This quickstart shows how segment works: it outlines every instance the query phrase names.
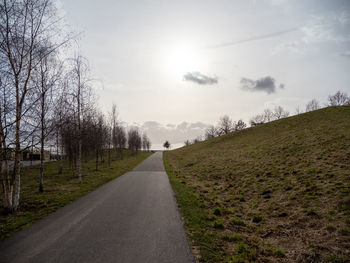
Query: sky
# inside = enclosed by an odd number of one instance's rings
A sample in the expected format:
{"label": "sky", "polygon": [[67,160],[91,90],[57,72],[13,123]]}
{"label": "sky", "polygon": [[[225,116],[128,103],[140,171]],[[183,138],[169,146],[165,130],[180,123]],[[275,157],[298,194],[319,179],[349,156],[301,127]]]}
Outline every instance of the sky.
{"label": "sky", "polygon": [[293,114],[298,106],[303,109],[308,101],[314,98],[325,104],[328,96],[340,90],[350,95],[350,0],[197,0],[120,1],[116,0],[61,0],[60,5],[71,30],[82,33],[79,42],[80,51],[90,62],[93,76],[104,84],[96,87],[99,103],[104,112],[110,111],[113,102],[117,105],[120,121],[129,126],[137,126],[148,134],[156,150],[167,138],[174,147],[182,146],[186,138],[191,140],[203,134],[209,124],[216,124],[221,116],[228,115],[234,120],[242,119],[247,122],[252,116],[262,112],[266,108],[273,108],[279,104]]}

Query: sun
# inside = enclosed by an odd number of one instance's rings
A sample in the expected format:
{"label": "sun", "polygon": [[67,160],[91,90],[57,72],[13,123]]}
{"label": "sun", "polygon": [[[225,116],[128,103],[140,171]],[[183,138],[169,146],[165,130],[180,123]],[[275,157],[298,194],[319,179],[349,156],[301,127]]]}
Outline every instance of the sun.
{"label": "sun", "polygon": [[178,76],[179,75],[183,76],[186,72],[198,71],[200,67],[202,59],[197,50],[192,47],[188,45],[178,45],[167,49],[164,55],[164,62],[166,69],[170,74]]}

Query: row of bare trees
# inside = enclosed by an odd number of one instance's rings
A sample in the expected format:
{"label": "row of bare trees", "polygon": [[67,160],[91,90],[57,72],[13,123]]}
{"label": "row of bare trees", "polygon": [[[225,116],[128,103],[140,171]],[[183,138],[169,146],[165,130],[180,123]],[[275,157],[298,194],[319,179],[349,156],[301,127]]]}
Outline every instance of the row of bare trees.
{"label": "row of bare trees", "polygon": [[[68,48],[72,49],[70,45],[76,39],[62,29],[62,18],[58,14],[55,0],[1,0],[0,7],[0,178],[2,189],[4,210],[8,212],[15,212],[19,206],[21,186],[21,163],[25,149],[32,149],[40,150],[40,170],[38,184],[39,191],[44,191],[44,152],[54,145],[56,149],[56,157],[63,156],[69,161],[79,182],[83,181],[82,170],[82,161],[95,158],[97,171],[100,164],[105,162],[105,157],[109,166],[112,159],[112,149],[117,150],[121,159],[128,140],[129,147],[136,152],[142,147],[149,150],[151,144],[146,134],[142,138],[138,131],[127,132],[118,121],[118,115],[115,104],[107,117],[98,108],[94,94],[93,87],[96,83],[91,76],[88,60],[78,53],[67,59]],[[57,172],[62,174],[62,161]],[[138,140],[134,141],[135,132]]]}
{"label": "row of bare trees", "polygon": [[[333,106],[337,106],[350,105],[350,97],[344,92],[339,91],[334,94],[328,96],[328,101],[322,106],[321,102],[316,99],[310,100],[305,106],[305,111],[303,112],[308,112],[320,109],[323,107]],[[253,116],[250,121],[251,126],[256,126],[256,125],[288,117],[291,114],[281,106],[276,106],[273,110],[269,109],[265,109],[263,113]],[[298,106],[295,111],[295,114],[301,114],[303,111]]]}
{"label": "row of bare trees", "polygon": [[270,108],[265,109],[263,113],[253,116],[250,120],[250,125],[252,126],[256,126],[256,125],[272,121],[288,117],[290,113],[287,111],[281,106],[276,106],[273,110],[269,109]]}
{"label": "row of bare trees", "polygon": [[[49,135],[51,125],[53,121],[52,114],[53,110],[52,103],[60,92],[56,92],[62,69],[62,65],[58,58],[59,50],[69,40],[70,36],[58,37],[62,35],[60,22],[54,2],[50,0],[2,0],[0,6],[0,90],[1,96],[0,101],[0,166],[3,197],[3,203],[5,210],[12,212],[18,209],[20,196],[21,174],[20,166],[22,150],[30,145],[35,139],[43,152],[45,140]],[[8,149],[12,148],[14,157],[13,170],[9,169],[8,155],[12,154]],[[40,173],[40,188],[42,191],[43,177],[43,168],[41,164]]]}
{"label": "row of bare trees", "polygon": [[220,118],[220,119],[217,126],[212,125],[207,128],[205,132],[205,139],[209,139],[218,136],[224,135],[234,131],[242,130],[243,129],[247,127],[246,123],[241,119],[237,121],[233,121],[229,116],[225,115]]}
{"label": "row of bare trees", "polygon": [[[212,138],[232,132],[245,129],[247,125],[243,120],[233,121],[229,116],[225,115],[220,118],[217,126],[211,125],[205,130],[205,136],[204,136],[206,140]],[[272,109],[266,108],[263,113],[253,116],[250,120],[250,126],[252,127],[261,124],[280,119],[288,117],[291,114],[281,106],[277,106]],[[331,106],[335,106],[350,105],[350,97],[344,92],[339,91],[334,94],[328,96],[328,100],[324,107]],[[317,110],[322,108],[321,103],[315,99],[311,99],[305,106],[305,112]],[[187,139],[184,143],[185,147],[186,146],[196,143],[202,140],[199,136],[197,138],[191,141]],[[303,112],[298,106],[295,113],[299,114]]]}

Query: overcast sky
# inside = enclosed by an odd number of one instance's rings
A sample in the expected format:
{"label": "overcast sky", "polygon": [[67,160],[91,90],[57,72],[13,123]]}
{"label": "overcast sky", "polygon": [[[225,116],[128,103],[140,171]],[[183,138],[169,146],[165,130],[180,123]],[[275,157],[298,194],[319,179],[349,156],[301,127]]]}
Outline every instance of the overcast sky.
{"label": "overcast sky", "polygon": [[117,104],[121,120],[131,125],[137,125],[148,131],[154,145],[159,145],[167,136],[174,144],[180,145],[188,135],[192,139],[201,133],[206,124],[216,124],[220,116],[226,114],[235,120],[242,118],[246,121],[255,114],[262,112],[264,108],[281,105],[292,113],[297,106],[303,107],[313,97],[325,103],[328,95],[340,90],[350,94],[350,1],[331,0],[327,1],[315,0],[238,0],[197,0],[120,1],[114,0],[61,0],[67,21],[75,31],[83,33],[80,43],[82,54],[89,59],[94,77],[101,79],[104,87],[97,90],[101,107],[105,112],[109,111],[113,102]]}

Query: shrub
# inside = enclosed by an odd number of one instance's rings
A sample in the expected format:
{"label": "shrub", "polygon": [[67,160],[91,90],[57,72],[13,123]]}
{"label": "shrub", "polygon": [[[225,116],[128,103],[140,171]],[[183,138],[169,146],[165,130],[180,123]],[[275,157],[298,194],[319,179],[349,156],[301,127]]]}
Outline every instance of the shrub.
{"label": "shrub", "polygon": [[220,207],[215,207],[213,212],[215,216],[216,215],[218,216],[222,215],[222,211]]}
{"label": "shrub", "polygon": [[282,258],[286,257],[285,253],[280,249],[276,249],[274,252],[274,254],[278,257]]}
{"label": "shrub", "polygon": [[214,223],[214,228],[219,229],[224,229],[224,225],[222,221],[220,220],[215,220]]}
{"label": "shrub", "polygon": [[223,237],[224,240],[230,242],[234,242],[239,241],[243,239],[242,235],[241,235],[237,233],[233,234],[230,235],[226,234]]}
{"label": "shrub", "polygon": [[239,226],[243,226],[246,224],[239,218],[235,217],[231,219],[231,224],[234,225]]}
{"label": "shrub", "polygon": [[252,219],[252,220],[254,223],[258,223],[262,221],[263,217],[259,214],[255,214]]}

